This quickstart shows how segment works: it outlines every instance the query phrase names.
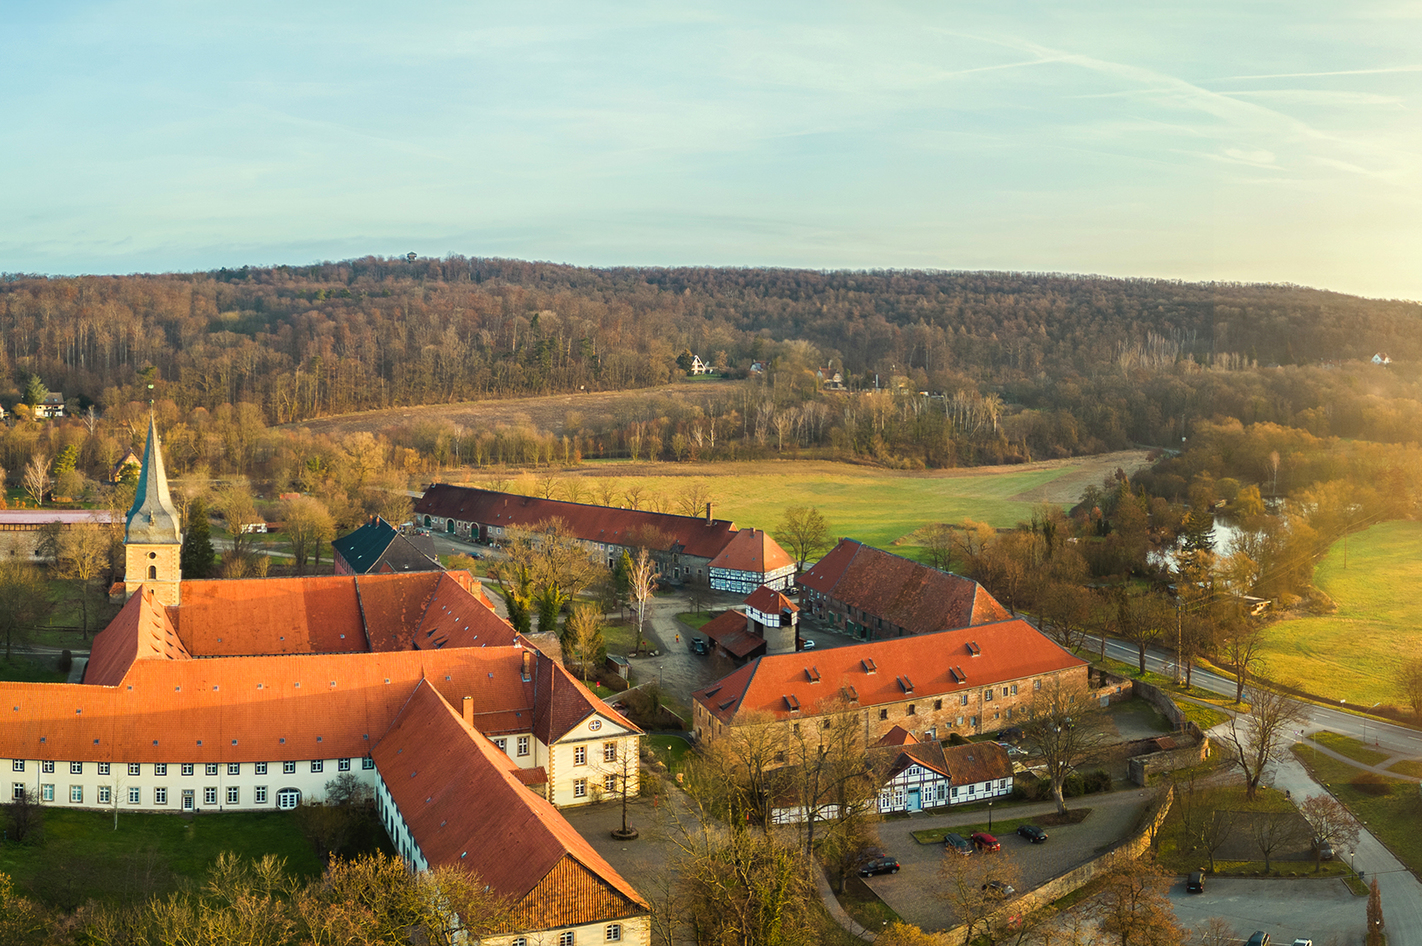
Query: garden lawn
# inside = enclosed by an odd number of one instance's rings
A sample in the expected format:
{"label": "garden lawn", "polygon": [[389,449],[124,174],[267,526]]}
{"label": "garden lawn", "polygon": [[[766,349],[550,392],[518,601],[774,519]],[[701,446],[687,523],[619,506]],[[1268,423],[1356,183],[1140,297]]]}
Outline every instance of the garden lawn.
{"label": "garden lawn", "polygon": [[283,812],[202,814],[190,819],[177,815],[120,812],[116,832],[112,812],[77,811],[51,807],[45,809],[44,842],[35,845],[8,843],[0,846],[0,871],[9,875],[32,896],[69,909],[90,898],[103,899],[161,894],[177,889],[184,879],[199,877],[222,851],[231,851],[250,859],[270,853],[285,859],[288,872],[303,878],[318,876],[322,864],[298,828],[293,814]]}
{"label": "garden lawn", "polygon": [[1422,801],[1416,782],[1390,779],[1384,780],[1390,791],[1389,795],[1378,796],[1361,791],[1350,782],[1362,770],[1324,755],[1313,753],[1304,742],[1292,746],[1293,754],[1360,820],[1366,822],[1369,831],[1381,841],[1415,874],[1422,870],[1422,834],[1416,828],[1422,821]]}
{"label": "garden lawn", "polygon": [[1337,603],[1336,614],[1290,619],[1265,629],[1263,653],[1271,678],[1307,681],[1308,689],[1322,696],[1366,706],[1379,702],[1403,702],[1395,678],[1403,658],[1422,649],[1422,601],[1414,592],[1422,583],[1422,522],[1395,522],[1381,524],[1347,537],[1347,569],[1343,569],[1343,541],[1335,542],[1316,568],[1315,583]]}
{"label": "garden lawn", "polygon": [[695,630],[698,630],[721,612],[709,611],[699,612],[684,612],[677,615],[678,620]]}
{"label": "garden lawn", "polygon": [[669,771],[674,772],[680,771],[691,748],[688,742],[683,737],[665,734],[654,734],[644,737],[646,744],[667,767]]}

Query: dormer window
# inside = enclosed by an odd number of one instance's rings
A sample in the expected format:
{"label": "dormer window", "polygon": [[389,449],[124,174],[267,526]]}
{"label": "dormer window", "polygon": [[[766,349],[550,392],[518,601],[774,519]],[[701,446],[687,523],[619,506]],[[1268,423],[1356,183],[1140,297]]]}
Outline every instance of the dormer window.
{"label": "dormer window", "polygon": [[967,645],[970,656],[975,657],[981,655],[981,649],[977,642],[971,640]]}
{"label": "dormer window", "polygon": [[862,659],[861,663],[866,674],[875,674],[877,671],[877,666],[874,660],[867,657]]}

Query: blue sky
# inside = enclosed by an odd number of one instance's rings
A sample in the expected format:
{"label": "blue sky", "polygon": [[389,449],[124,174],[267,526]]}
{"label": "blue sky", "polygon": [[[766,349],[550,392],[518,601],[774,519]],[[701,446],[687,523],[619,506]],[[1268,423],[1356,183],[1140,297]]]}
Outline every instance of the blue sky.
{"label": "blue sky", "polygon": [[0,270],[59,273],[165,271],[393,254],[504,256],[591,265],[680,264],[1001,269],[1299,283],[1367,295],[1422,299],[1422,6],[1415,2],[967,3],[611,3],[29,2],[0,2]]}

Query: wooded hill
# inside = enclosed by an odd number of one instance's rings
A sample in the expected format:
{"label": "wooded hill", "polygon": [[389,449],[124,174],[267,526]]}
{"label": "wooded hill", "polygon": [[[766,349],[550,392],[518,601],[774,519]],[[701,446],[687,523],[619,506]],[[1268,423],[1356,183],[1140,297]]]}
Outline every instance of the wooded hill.
{"label": "wooded hill", "polygon": [[887,388],[895,395],[942,394],[934,402],[898,412],[900,431],[876,410],[834,410],[815,434],[825,446],[837,425],[851,449],[867,452],[852,427],[865,415],[882,451],[936,466],[1090,452],[1138,443],[1178,444],[1183,425],[1216,416],[1296,426],[1323,434],[1394,441],[1422,422],[1416,371],[1363,368],[1361,361],[1383,351],[1402,367],[1422,356],[1422,305],[1374,300],[1296,287],[1001,273],[682,268],[594,269],[506,260],[370,258],[314,266],[226,269],[208,273],[62,278],[7,275],[0,282],[4,369],[0,403],[14,405],[32,374],[80,408],[148,400],[147,381],[182,410],[251,402],[274,424],[380,407],[571,390],[614,390],[662,383],[679,374],[676,356],[688,350],[736,375],[758,360],[767,363],[765,400],[803,404],[819,399],[812,369],[842,366],[851,389]]}

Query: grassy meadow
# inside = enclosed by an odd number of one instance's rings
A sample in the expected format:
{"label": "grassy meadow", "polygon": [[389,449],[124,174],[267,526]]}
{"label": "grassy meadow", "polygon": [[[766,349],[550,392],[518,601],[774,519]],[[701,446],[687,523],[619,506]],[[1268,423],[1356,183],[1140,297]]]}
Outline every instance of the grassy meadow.
{"label": "grassy meadow", "polygon": [[[824,515],[833,537],[850,537],[915,558],[921,548],[910,537],[925,524],[973,519],[1004,529],[1030,517],[1033,508],[1047,501],[1063,506],[1074,504],[1087,484],[1099,484],[1103,476],[1120,465],[1132,467],[1143,461],[1144,453],[1123,459],[1121,455],[972,470],[902,472],[823,461],[764,461],[706,464],[654,464],[625,461],[587,461],[575,470],[559,473],[559,479],[582,478],[588,491],[583,501],[596,502],[596,479],[615,477],[620,492],[636,484],[642,491],[642,508],[655,508],[649,498],[662,496],[667,511],[677,511],[677,499],[695,480],[706,485],[718,518],[733,519],[738,526],[762,528],[774,534],[787,506],[812,505]],[[537,495],[537,483],[531,474],[504,478],[507,489]],[[470,476],[468,485],[488,485],[488,477]],[[555,487],[554,498],[566,498],[565,490]]]}
{"label": "grassy meadow", "polygon": [[1348,537],[1346,570],[1343,566],[1343,543],[1335,543],[1316,568],[1315,582],[1337,603],[1337,611],[1331,615],[1302,617],[1282,621],[1266,628],[1263,652],[1271,678],[1298,681],[1311,692],[1361,705],[1400,702],[1401,696],[1395,683],[1396,672],[1404,658],[1422,652],[1422,601],[1416,593],[1422,586],[1422,522],[1397,521],[1381,524]]}

